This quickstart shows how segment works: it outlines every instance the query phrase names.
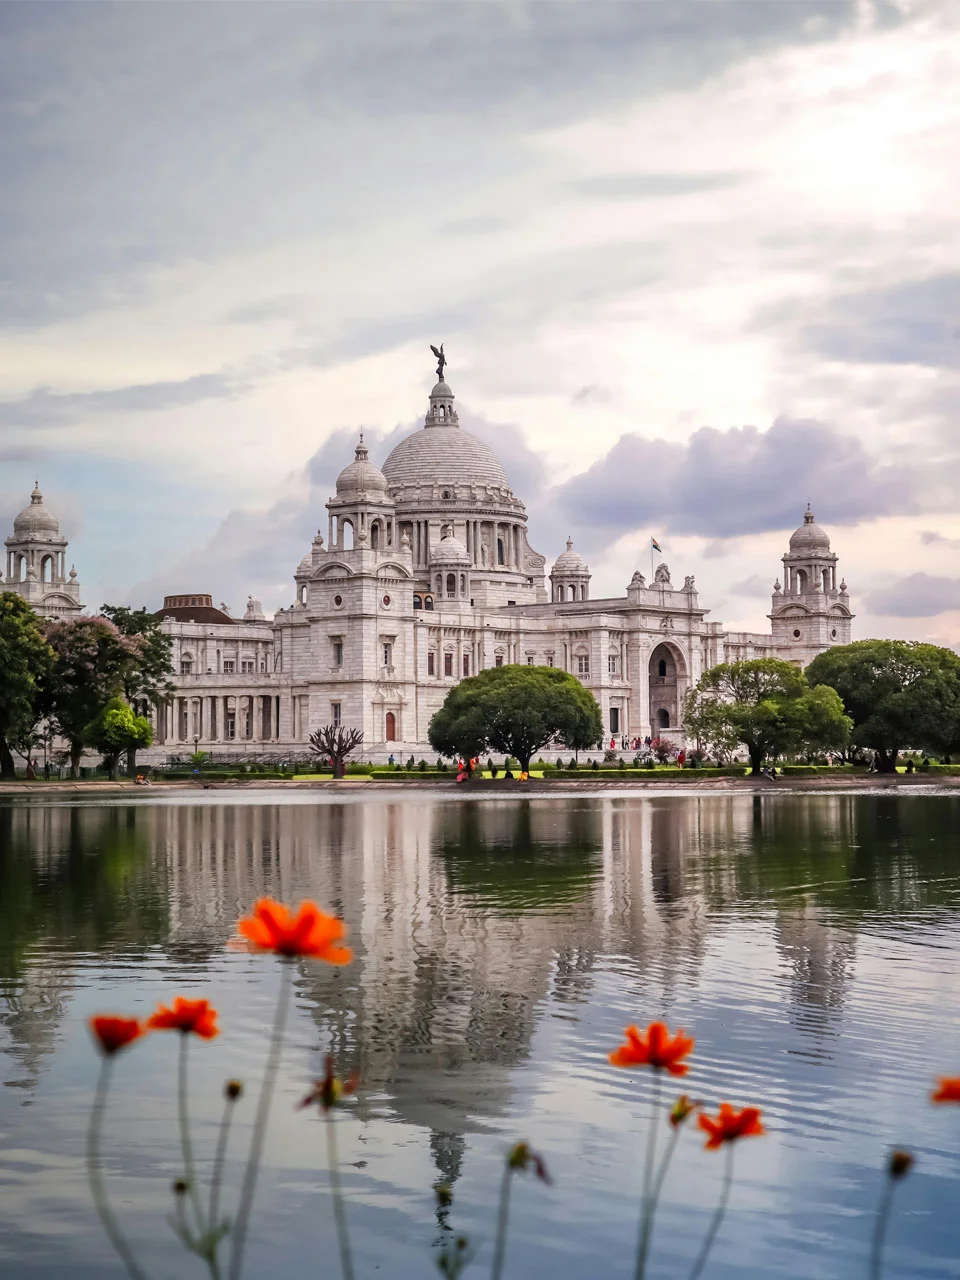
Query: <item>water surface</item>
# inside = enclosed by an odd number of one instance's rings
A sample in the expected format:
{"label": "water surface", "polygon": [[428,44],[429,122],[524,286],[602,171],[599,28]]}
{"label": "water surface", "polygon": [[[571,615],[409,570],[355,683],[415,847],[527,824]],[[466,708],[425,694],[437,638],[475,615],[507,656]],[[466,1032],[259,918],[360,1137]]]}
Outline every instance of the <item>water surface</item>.
{"label": "water surface", "polygon": [[[321,1122],[293,1108],[332,1050],[343,1072],[359,1069],[363,1086],[338,1128],[361,1275],[429,1276],[433,1252],[451,1230],[467,1232],[477,1249],[472,1275],[487,1272],[500,1162],[507,1142],[525,1136],[547,1157],[556,1185],[517,1182],[508,1276],[629,1277],[650,1080],[605,1063],[625,1024],[663,1016],[697,1035],[694,1068],[683,1086],[701,1098],[762,1105],[770,1135],[741,1145],[732,1209],[708,1275],[837,1277],[861,1274],[883,1160],[892,1142],[911,1146],[918,1168],[902,1188],[890,1238],[888,1276],[960,1276],[956,1209],[960,1111],[932,1109],[926,1100],[934,1073],[960,1074],[958,799],[944,796],[726,795],[464,800],[417,793],[324,802],[304,793],[137,799],[135,803],[19,804],[0,808],[0,1278],[120,1276],[91,1210],[83,1166],[84,1131],[97,1065],[83,1021],[95,1010],[146,1012],[176,994],[208,995],[220,1009],[223,1035],[193,1048],[195,1145],[208,1168],[227,1075],[257,1084],[281,974],[275,960],[226,951],[235,920],[258,895],[313,897],[347,919],[357,959],[348,969],[301,965],[246,1275],[337,1275]],[[167,1225],[170,1180],[180,1173],[173,1106],[176,1036],[154,1036],[118,1061],[105,1145],[115,1202],[153,1277],[204,1275],[198,1263],[181,1255]],[[719,1190],[720,1162],[688,1134],[666,1187],[650,1275],[685,1275]],[[453,1210],[437,1217],[430,1188],[439,1177],[454,1184]],[[254,1107],[248,1096],[237,1117],[241,1145]]]}

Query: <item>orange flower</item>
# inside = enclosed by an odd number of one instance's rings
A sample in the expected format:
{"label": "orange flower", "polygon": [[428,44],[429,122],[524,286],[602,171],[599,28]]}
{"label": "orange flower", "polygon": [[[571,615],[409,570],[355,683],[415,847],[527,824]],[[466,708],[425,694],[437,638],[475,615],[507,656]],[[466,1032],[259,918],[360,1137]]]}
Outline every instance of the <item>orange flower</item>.
{"label": "orange flower", "polygon": [[106,1056],[111,1056],[146,1033],[147,1027],[137,1019],[104,1015],[99,1015],[90,1019],[89,1025],[101,1051]]}
{"label": "orange flower", "polygon": [[709,1150],[718,1149],[725,1143],[729,1143],[743,1137],[760,1136],[766,1132],[760,1122],[761,1110],[753,1107],[748,1107],[738,1111],[729,1103],[721,1103],[717,1117],[712,1118],[702,1113],[698,1118],[699,1127],[709,1135],[705,1148]]}
{"label": "orange flower", "polygon": [[630,1067],[648,1065],[656,1069],[665,1069],[672,1075],[682,1076],[689,1070],[688,1064],[679,1061],[692,1051],[695,1041],[680,1028],[672,1038],[665,1023],[655,1020],[648,1027],[645,1033],[641,1033],[636,1026],[629,1026],[625,1029],[626,1043],[609,1055],[610,1062],[617,1067]]}
{"label": "orange flower", "polygon": [[184,1034],[193,1033],[204,1039],[212,1039],[220,1032],[216,1024],[217,1012],[206,999],[192,1001],[181,997],[176,997],[172,1009],[159,1003],[155,1013],[147,1020],[147,1027],[154,1030],[177,1030]]}
{"label": "orange flower", "polygon": [[954,1102],[960,1102],[960,1077],[939,1077],[937,1090],[931,1095],[931,1101],[935,1103]]}
{"label": "orange flower", "polygon": [[295,915],[283,905],[269,898],[256,901],[251,915],[243,918],[238,923],[238,931],[254,950],[267,951],[287,957],[306,956],[324,960],[331,964],[340,965],[349,963],[353,957],[352,949],[337,944],[345,935],[346,927],[342,921],[324,912],[313,902],[308,900],[301,903]]}

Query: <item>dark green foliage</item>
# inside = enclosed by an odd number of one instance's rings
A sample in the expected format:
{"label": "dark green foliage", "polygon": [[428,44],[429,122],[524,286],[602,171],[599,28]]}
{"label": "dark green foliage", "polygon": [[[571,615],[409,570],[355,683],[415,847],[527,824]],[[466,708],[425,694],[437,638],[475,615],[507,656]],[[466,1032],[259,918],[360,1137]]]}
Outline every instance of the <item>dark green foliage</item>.
{"label": "dark green foliage", "polygon": [[131,707],[122,698],[112,698],[84,731],[84,737],[87,743],[102,753],[111,780],[116,778],[118,758],[129,750],[148,747],[152,741],[152,726],[146,717],[136,715]]}
{"label": "dark green foliage", "polygon": [[602,732],[601,713],[592,695],[571,675],[556,668],[510,665],[485,670],[452,688],[439,712],[433,717],[429,729],[430,744],[444,756],[476,757],[484,751],[496,751],[518,760],[520,770],[528,771],[532,753],[555,743],[579,750],[598,740]]}
{"label": "dark green foliage", "polygon": [[7,779],[13,778],[15,770],[10,748],[31,735],[42,711],[41,688],[51,669],[54,656],[45,639],[38,619],[32,608],[16,593],[3,591],[0,595],[0,778]]}
{"label": "dark green foliage", "polygon": [[951,650],[925,643],[890,640],[865,640],[831,649],[816,657],[807,670],[809,679],[836,689],[854,726],[852,738],[855,745],[878,753],[881,772],[894,772],[899,751],[908,745],[943,755],[960,746],[960,657]]}
{"label": "dark green foliage", "polygon": [[684,699],[684,724],[687,730],[722,758],[738,743],[748,750],[752,773],[759,773],[764,761],[804,749],[839,749],[847,742],[852,724],[836,691],[820,683],[812,687],[802,672],[791,664],[779,659],[770,658],[720,664],[708,670]]}

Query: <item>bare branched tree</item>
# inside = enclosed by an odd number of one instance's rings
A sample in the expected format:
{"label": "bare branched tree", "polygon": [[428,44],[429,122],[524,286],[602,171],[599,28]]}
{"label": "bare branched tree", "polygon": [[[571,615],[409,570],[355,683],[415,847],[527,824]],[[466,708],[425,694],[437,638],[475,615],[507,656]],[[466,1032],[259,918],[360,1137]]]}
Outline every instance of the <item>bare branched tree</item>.
{"label": "bare branched tree", "polygon": [[364,736],[362,731],[329,724],[311,734],[309,742],[312,750],[319,755],[328,757],[332,762],[334,778],[344,777],[347,758],[363,741]]}

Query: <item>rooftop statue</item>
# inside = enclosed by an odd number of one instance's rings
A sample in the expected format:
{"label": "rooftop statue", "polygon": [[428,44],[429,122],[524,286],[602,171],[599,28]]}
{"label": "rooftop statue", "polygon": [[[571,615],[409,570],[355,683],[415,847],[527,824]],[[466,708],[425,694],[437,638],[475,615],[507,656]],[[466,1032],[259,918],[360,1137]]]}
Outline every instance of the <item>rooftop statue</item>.
{"label": "rooftop statue", "polygon": [[437,373],[438,381],[444,381],[444,369],[447,362],[443,348],[443,342],[438,349],[434,344],[430,344],[432,352],[438,359]]}

